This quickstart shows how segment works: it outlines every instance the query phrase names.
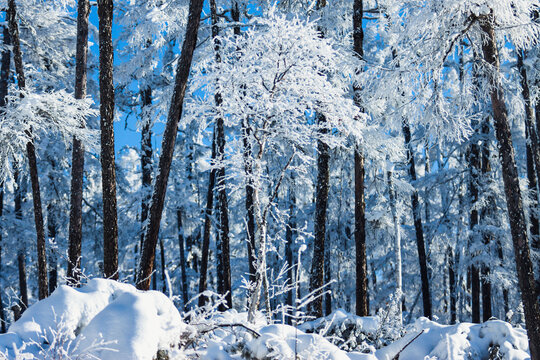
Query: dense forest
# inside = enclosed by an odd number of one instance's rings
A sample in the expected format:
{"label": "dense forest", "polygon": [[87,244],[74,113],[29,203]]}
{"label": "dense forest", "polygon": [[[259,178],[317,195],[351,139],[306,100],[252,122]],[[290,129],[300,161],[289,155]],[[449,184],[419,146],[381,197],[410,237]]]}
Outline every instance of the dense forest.
{"label": "dense forest", "polygon": [[[500,320],[512,329],[525,328],[529,343],[522,346],[533,360],[540,360],[540,5],[537,0],[368,0],[254,1],[232,0],[2,0],[0,65],[0,332],[17,329],[17,321],[33,303],[72,288],[104,289],[94,278],[104,278],[134,285],[138,289],[124,290],[136,294],[149,290],[161,291],[175,306],[184,325],[237,312],[235,326],[264,337],[255,324],[286,324],[308,333],[321,332],[315,319],[343,315],[361,328],[371,319],[378,319],[376,341],[341,344],[339,348],[386,358],[375,351],[401,338],[405,343],[387,358],[397,359],[414,339],[403,337],[420,316],[446,325]],[[249,359],[289,358],[282,351],[280,356],[260,355],[245,343],[242,352]],[[500,343],[499,355],[489,352],[489,359],[513,359]],[[206,358],[213,359],[205,342]]]}

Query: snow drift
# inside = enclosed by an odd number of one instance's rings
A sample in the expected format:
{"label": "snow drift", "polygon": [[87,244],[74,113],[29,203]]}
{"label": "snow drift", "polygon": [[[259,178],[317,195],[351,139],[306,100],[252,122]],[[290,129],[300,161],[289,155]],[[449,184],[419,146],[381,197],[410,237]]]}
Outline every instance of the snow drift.
{"label": "snow drift", "polygon": [[141,292],[131,285],[103,279],[93,279],[85,286],[77,289],[62,285],[52,293],[50,297],[39,302],[27,309],[19,320],[11,325],[7,334],[0,335],[0,354],[9,359],[39,359],[60,357],[65,358],[113,360],[121,359],[130,360],[152,359],[160,349],[168,350],[178,342],[182,333],[186,332],[188,327],[182,321],[180,314],[173,304],[164,294],[155,291]]}
{"label": "snow drift", "polygon": [[197,359],[216,360],[245,358],[255,360],[389,360],[397,358],[401,360],[476,360],[480,359],[529,360],[527,332],[500,320],[491,320],[482,324],[463,323],[454,325],[442,325],[422,317],[405,329],[405,335],[392,342],[386,337],[388,325],[376,317],[359,317],[340,309],[326,317],[307,322],[296,328],[288,325],[267,323],[265,315],[259,312],[254,324],[247,324],[247,314],[231,310],[223,313],[201,308],[192,311],[190,325],[184,323],[182,317],[169,298],[159,292],[153,291],[142,292],[129,285],[110,280],[93,279],[86,286],[76,289],[61,285],[50,297],[31,306],[18,321],[12,324],[7,334],[0,335],[0,359],[48,359],[151,360],[166,352],[169,360]]}

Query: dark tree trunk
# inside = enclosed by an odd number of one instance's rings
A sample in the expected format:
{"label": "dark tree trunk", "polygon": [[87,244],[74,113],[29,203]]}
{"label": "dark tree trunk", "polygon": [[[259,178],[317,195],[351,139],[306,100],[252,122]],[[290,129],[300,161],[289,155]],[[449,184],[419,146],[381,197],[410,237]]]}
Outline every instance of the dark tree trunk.
{"label": "dark tree trunk", "polygon": [[[30,140],[26,145],[32,189],[34,216],[37,239],[38,278],[38,296],[40,300],[46,298],[48,294],[47,263],[46,256],[44,227],[38,171],[36,154],[33,140]],[[25,79],[19,34],[16,5],[14,0],[9,0],[7,15],[11,38],[13,45],[14,61],[18,84],[20,90],[25,90]],[[31,139],[31,133],[28,134]]]}
{"label": "dark tree trunk", "polygon": [[[481,165],[480,162],[480,147],[478,144],[478,139],[476,135],[475,137],[471,142],[469,153],[469,165],[470,175],[469,190],[471,207],[469,228],[472,234],[469,240],[469,245],[473,244],[476,240],[475,234],[476,228],[479,223],[479,217],[478,210],[476,207],[478,199],[479,190],[478,189],[478,182]],[[480,279],[479,268],[475,261],[473,253],[473,264],[470,269],[471,276],[470,287],[471,285],[472,317],[472,323],[480,323]],[[476,130],[475,135],[479,134]]]}
{"label": "dark tree trunk", "polygon": [[[329,191],[329,146],[319,139],[317,146],[318,146],[318,151],[317,168],[318,172],[316,190],[315,223],[314,224],[314,246],[313,255],[310,278],[310,290],[317,297],[312,303],[310,307],[310,314],[316,317],[321,317],[323,314],[323,299],[321,295],[321,289],[324,284],[324,267],[325,245],[327,211],[327,207]],[[324,128],[326,121],[324,114],[317,114],[317,121],[322,128],[321,133],[327,133],[329,130]]]}
{"label": "dark tree trunk", "polygon": [[[11,52],[8,50],[4,50],[1,57],[0,80],[0,111],[3,111],[6,105],[6,97],[8,92],[8,88],[10,73]],[[3,212],[4,184],[0,182],[0,274],[2,271],[2,261],[1,257],[2,253],[2,241],[3,229],[1,223]],[[6,320],[2,295],[2,291],[0,289],[0,320],[1,322],[0,329],[1,334],[6,332]],[[3,43],[6,47],[11,45],[11,41],[8,27],[4,25],[3,28]]]}
{"label": "dark tree trunk", "polygon": [[[508,290],[503,284],[502,286],[503,300],[504,312],[504,316],[503,320],[509,322],[510,320],[507,315],[509,314],[509,309],[510,311],[509,305]],[[497,243],[497,253],[500,263],[503,264],[504,260],[502,245],[500,240],[498,240]]]}
{"label": "dark tree trunk", "polygon": [[[295,214],[296,200],[294,185],[295,186],[294,176],[291,174],[291,182],[289,186],[289,214],[288,223],[286,229],[286,244],[285,253],[288,268],[287,275],[288,284],[291,285],[295,284],[294,287],[296,287],[294,276],[294,254],[293,250],[294,242],[294,233],[296,230],[296,218]],[[294,288],[287,292],[286,303],[290,308],[294,308]],[[292,317],[286,317],[287,324],[292,325]]]}
{"label": "dark tree trunk", "polygon": [[[230,256],[229,231],[228,203],[225,179],[225,167],[223,163],[225,154],[225,144],[226,144],[223,118],[219,117],[216,123],[216,158],[218,165],[216,182],[218,195],[217,203],[218,227],[217,243],[218,277],[218,289],[220,294],[225,295],[226,304],[220,305],[220,311],[224,311],[228,308],[232,308],[232,294],[231,279]],[[221,62],[219,32],[219,24],[215,0],[210,0],[210,9],[212,21],[212,33],[216,62]],[[222,94],[216,91],[215,98],[216,109],[220,107],[222,103]]]}
{"label": "dark tree trunk", "polygon": [[499,144],[499,154],[502,165],[502,172],[513,243],[514,247],[518,280],[520,288],[529,340],[530,355],[532,360],[540,360],[540,306],[537,300],[535,288],[536,287],[527,236],[527,232],[516,164],[512,139],[502,87],[498,76],[499,66],[499,59],[494,28],[493,24],[494,20],[490,15],[481,19],[481,28],[485,36],[482,46],[483,53],[485,61],[493,67],[493,72],[490,76],[491,87],[490,92],[497,139]]}
{"label": "dark tree trunk", "polygon": [[166,273],[165,275],[166,270],[165,253],[164,248],[163,239],[160,238],[159,242],[161,259],[161,271],[162,279],[161,277],[162,283],[162,291],[165,295],[167,292],[167,286]]}
{"label": "dark tree trunk", "polygon": [[[215,168],[211,168],[209,176],[207,195],[207,201],[205,213],[205,218],[203,232],[203,239],[200,269],[199,290],[199,294],[202,294],[207,288],[207,274],[208,268],[209,250],[211,227],[213,204],[215,182],[216,172]],[[214,160],[216,155],[216,134],[214,130],[214,135],[212,145],[212,160]],[[198,302],[199,306],[204,306],[207,300],[205,296],[200,295]]]}
{"label": "dark tree trunk", "polygon": [[[255,230],[254,197],[253,180],[252,147],[249,141],[251,130],[246,120],[243,127],[244,166],[246,178],[246,196],[245,201],[247,229],[247,250],[248,260],[249,278],[250,282],[255,282],[255,264],[256,260],[255,255],[256,244],[255,235]],[[240,23],[240,13],[238,1],[233,1],[231,14],[232,20],[236,23]],[[240,26],[234,26],[234,34],[239,37],[240,34]]]}
{"label": "dark tree trunk", "polygon": [[[483,321],[489,320],[492,316],[492,308],[491,283],[489,278],[490,272],[489,263],[484,263],[481,268],[482,280],[481,278],[482,305]],[[482,162],[481,170],[484,180],[488,180],[488,176],[491,171],[489,142],[484,139],[481,150]],[[490,193],[488,202],[482,210],[482,217],[484,223],[488,220],[492,211],[492,205],[494,201]],[[484,250],[489,251],[490,249],[490,243],[493,237],[488,233],[484,233],[483,236]],[[489,134],[489,125],[487,117],[482,126],[482,133],[485,139]],[[491,258],[491,254],[489,252],[487,257]]]}
{"label": "dark tree trunk", "polygon": [[537,133],[534,124],[533,113],[534,113],[531,102],[529,86],[528,87],[527,73],[523,61],[524,54],[521,50],[517,50],[517,64],[521,77],[521,84],[522,94],[525,105],[525,125],[527,143],[526,144],[527,166],[527,175],[529,183],[529,188],[532,199],[532,205],[529,213],[530,231],[533,242],[538,239],[540,231],[540,225],[537,212],[538,208],[538,192],[537,183],[540,176],[540,153]]}
{"label": "dark tree trunk", "polygon": [[144,236],[146,229],[150,202],[152,179],[152,142],[151,118],[148,107],[152,104],[152,89],[148,86],[141,92],[142,102],[142,116],[141,139],[141,161],[142,183],[141,220],[140,249],[143,249]]}
{"label": "dark tree trunk", "polygon": [[188,293],[186,273],[186,266],[185,253],[184,238],[183,231],[184,233],[182,222],[182,209],[177,209],[177,224],[179,247],[180,258],[181,278],[181,283],[182,301],[184,305],[184,310],[188,299]]}
{"label": "dark tree trunk", "polygon": [[[57,267],[57,250],[55,244],[56,244],[57,230],[56,209],[55,204],[53,199],[50,199],[47,205],[47,233],[49,244],[53,244],[49,249],[49,293],[51,293],[56,289],[57,285],[58,270]],[[54,171],[56,167],[55,159],[50,159],[50,164],[52,172],[49,175],[49,183],[51,188],[54,188]]]}
{"label": "dark tree trunk", "polygon": [[450,245],[447,249],[448,265],[448,270],[450,301],[450,324],[455,324],[457,320],[457,303],[456,282],[456,276],[454,266],[455,266],[454,261],[454,254]]}
{"label": "dark tree trunk", "polygon": [[[51,293],[56,289],[57,285],[58,272],[57,265],[57,257],[56,252],[57,250],[53,248],[50,252],[49,257],[49,293]],[[57,229],[54,206],[52,203],[49,203],[47,207],[48,213],[47,218],[47,222],[48,234],[49,242],[54,244],[56,243]]]}
{"label": "dark tree trunk", "polygon": [[[331,273],[330,252],[328,246],[326,249],[326,254],[324,260],[324,278],[325,284],[330,284],[330,283],[332,279],[331,277]],[[326,292],[324,302],[325,310],[324,315],[327,316],[332,313],[332,290],[331,285],[329,285],[328,291]]]}
{"label": "dark tree trunk", "polygon": [[174,151],[179,121],[182,113],[183,103],[185,93],[193,56],[196,44],[201,12],[203,5],[203,0],[190,0],[188,20],[186,31],[177,70],[174,90],[171,102],[165,131],[163,135],[162,150],[159,163],[159,171],[155,182],[150,211],[150,221],[146,233],[142,251],[142,255],[137,278],[137,288],[145,290],[149,288],[150,275],[153,269],[153,260],[155,256],[155,252],[167,187],[168,179]]}
{"label": "dark tree trunk", "polygon": [[[26,264],[26,247],[23,239],[19,239],[20,242],[17,257],[19,281],[19,315],[23,313],[28,306],[28,292],[27,287]],[[22,196],[21,179],[19,179],[19,171],[16,169],[14,173],[14,182],[16,186],[15,190],[14,207],[15,217],[19,225],[22,221]]]}
{"label": "dark tree trunk", "polygon": [[[8,93],[8,89],[10,77],[11,52],[7,49],[2,52],[1,60],[0,77],[0,110],[3,111],[3,109],[6,105],[6,97]],[[11,39],[9,29],[5,24],[3,27],[3,44],[7,47],[11,46]]]}
{"label": "dark tree trunk", "polygon": [[[2,223],[3,209],[4,187],[3,183],[0,183],[0,273],[2,273],[2,250],[3,244],[2,239],[3,229],[1,225]],[[1,289],[0,292],[0,333],[6,333],[6,320],[4,310],[4,305],[2,295],[3,291]]]}
{"label": "dark tree trunk", "polygon": [[255,216],[254,199],[253,176],[252,151],[251,143],[249,141],[251,130],[246,121],[243,127],[243,136],[244,154],[246,182],[246,197],[245,202],[247,218],[247,245],[249,269],[249,276],[250,282],[254,283],[256,279],[256,272],[255,265],[256,261],[255,254],[256,245],[255,234]]}
{"label": "dark tree trunk", "polygon": [[[69,285],[75,286],[79,283],[82,240],[82,210],[83,188],[84,156],[85,151],[84,146],[80,140],[75,137],[73,139],[72,161],[71,188],[69,228],[69,241],[68,258],[67,281]],[[88,36],[88,25],[90,9],[89,0],[78,0],[77,31],[76,60],[75,99],[82,99],[86,97],[87,70]]]}
{"label": "dark tree trunk", "polygon": [[[424,238],[418,193],[415,189],[411,196],[412,205],[417,247],[420,269],[422,291],[423,307],[423,312],[424,316],[430,319],[432,318],[432,309],[428,273],[425,246]],[[413,150],[411,140],[411,133],[408,121],[404,119],[403,122],[403,131],[405,139],[405,142],[407,149],[408,164],[409,174],[413,183],[417,180]]]}
{"label": "dark tree trunk", "polygon": [[[364,183],[365,172],[364,165],[364,156],[360,149],[356,146],[354,154],[354,160],[355,170],[354,174],[355,182],[355,232],[356,258],[356,314],[359,316],[369,316],[368,297],[368,288],[367,271],[366,248],[365,215],[365,206]],[[363,44],[363,38],[364,36],[362,24],[363,20],[363,0],[355,0],[353,4],[353,28],[354,50],[357,56],[362,60],[364,55]],[[354,83],[354,92],[355,104],[361,108],[361,104],[360,93],[361,89],[359,83]]]}
{"label": "dark tree trunk", "polygon": [[113,7],[113,0],[98,0],[99,29],[99,72],[101,129],[101,157],[103,204],[104,278],[118,279],[118,235],[117,212],[116,183],[114,139],[114,121],[115,107],[113,73],[113,65],[114,53],[112,39]]}

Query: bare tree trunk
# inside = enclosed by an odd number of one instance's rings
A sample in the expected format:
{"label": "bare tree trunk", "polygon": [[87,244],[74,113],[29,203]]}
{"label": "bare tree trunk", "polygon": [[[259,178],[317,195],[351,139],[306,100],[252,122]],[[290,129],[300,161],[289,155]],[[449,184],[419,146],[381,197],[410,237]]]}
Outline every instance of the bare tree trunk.
{"label": "bare tree trunk", "polygon": [[[318,152],[317,167],[318,171],[316,191],[315,224],[314,222],[314,246],[313,255],[310,278],[310,290],[316,297],[310,306],[310,312],[312,316],[319,317],[323,316],[323,301],[320,290],[324,284],[324,266],[325,244],[328,196],[329,192],[329,159],[330,157],[328,145],[319,140],[318,143]],[[317,120],[320,125],[324,126],[326,119],[323,114],[317,114]],[[327,133],[327,129],[322,128],[320,132]]]}
{"label": "bare tree trunk", "polygon": [[182,296],[182,301],[185,309],[186,304],[188,301],[188,293],[186,273],[186,266],[185,253],[184,238],[182,220],[182,210],[180,207],[177,211],[177,224],[179,247],[180,258],[181,278],[181,282],[182,290],[181,288]]}
{"label": "bare tree trunk", "polygon": [[[1,59],[0,78],[0,111],[3,112],[6,105],[6,97],[8,92],[8,88],[10,73],[11,51],[5,49],[2,53]],[[2,240],[3,230],[1,223],[3,212],[4,186],[3,181],[0,185],[0,274],[2,271],[2,262],[1,258],[2,252]],[[6,332],[6,320],[2,295],[2,291],[0,289],[0,320],[1,322],[0,329],[1,334]],[[8,26],[3,25],[3,44],[7,47],[11,45],[11,40]]]}
{"label": "bare tree trunk", "polygon": [[[414,223],[416,234],[416,240],[419,259],[422,291],[423,307],[424,316],[430,319],[432,318],[432,309],[428,273],[426,255],[423,229],[422,225],[418,193],[415,189],[411,196],[411,200],[412,204]],[[417,181],[415,163],[411,141],[411,132],[408,122],[405,118],[403,121],[403,131],[407,148],[407,153],[409,169],[409,174],[413,182]]]}
{"label": "bare tree trunk", "polygon": [[165,295],[167,292],[167,285],[166,276],[165,271],[166,273],[165,253],[163,241],[164,240],[160,238],[159,242],[161,259],[161,272],[162,278],[161,276],[162,284],[162,291]]}
{"label": "bare tree trunk", "polygon": [[[223,118],[219,117],[216,123],[216,158],[218,165],[216,182],[218,195],[217,207],[218,221],[218,227],[217,246],[218,252],[217,256],[218,264],[218,289],[221,295],[225,295],[226,304],[220,305],[220,310],[224,311],[228,308],[232,308],[232,295],[231,278],[229,232],[228,203],[225,179],[225,165],[223,164],[225,153],[225,135]],[[212,33],[216,62],[221,63],[219,32],[219,23],[215,0],[210,0],[210,9],[212,21]],[[216,108],[220,107],[222,103],[222,95],[218,91],[215,95],[215,102]]]}
{"label": "bare tree trunk", "polygon": [[499,69],[499,59],[492,16],[487,16],[481,19],[481,28],[485,36],[482,46],[485,61],[491,66],[490,82],[491,86],[490,92],[497,139],[499,143],[499,155],[501,159],[503,179],[505,191],[512,238],[514,246],[517,272],[525,316],[526,324],[529,340],[530,355],[532,360],[540,360],[540,307],[536,297],[536,287],[527,236],[527,232],[514,151],[502,86],[498,75]]}
{"label": "bare tree trunk", "polygon": [[116,183],[114,139],[114,119],[115,109],[113,74],[113,65],[114,53],[112,39],[113,7],[113,0],[99,0],[98,5],[99,27],[99,71],[101,130],[101,157],[103,204],[104,263],[104,277],[118,280],[118,235],[117,212]]}
{"label": "bare tree trunk", "polygon": [[[291,175],[291,178],[289,188],[289,214],[288,223],[286,229],[286,246],[285,253],[288,268],[287,273],[288,284],[291,285],[295,284],[294,273],[294,256],[293,251],[294,237],[294,233],[297,227],[296,223],[295,208],[296,207],[295,184],[294,175]],[[286,303],[290,308],[294,308],[294,288],[287,291]],[[286,320],[287,324],[292,325],[292,319],[289,315]]]}
{"label": "bare tree trunk", "polygon": [[[478,189],[478,182],[481,165],[480,162],[480,148],[477,143],[478,139],[472,139],[469,152],[469,163],[470,177],[469,190],[471,201],[470,221],[469,228],[472,234],[469,240],[469,246],[476,240],[474,235],[477,230],[476,228],[479,223],[479,216],[477,206],[479,190]],[[478,265],[473,263],[470,270],[471,274],[471,285],[472,307],[472,323],[480,323],[480,278]],[[478,134],[477,129],[474,135]],[[473,253],[473,262],[475,256]]]}
{"label": "bare tree trunk", "polygon": [[144,235],[146,231],[147,222],[150,203],[152,179],[152,141],[151,116],[148,108],[152,103],[152,89],[148,86],[141,92],[142,102],[142,116],[141,139],[141,159],[142,181],[141,222],[140,246],[141,252],[143,247]]}
{"label": "bare tree trunk", "polygon": [[[54,244],[49,247],[49,293],[51,293],[56,289],[57,285],[58,272],[57,265],[58,261],[57,260],[56,246],[57,228],[57,222],[56,217],[57,213],[55,204],[53,199],[50,199],[47,205],[47,224],[48,238],[49,244]],[[49,182],[52,189],[54,186],[54,174],[49,172]],[[55,160],[51,158],[50,161],[51,170],[54,171],[56,167]]]}
{"label": "bare tree trunk", "polygon": [[[492,316],[492,299],[491,292],[492,286],[489,278],[490,272],[489,263],[484,262],[481,267],[481,271],[482,277],[481,281],[482,305],[483,321],[489,320]],[[491,171],[489,143],[484,139],[481,150],[482,164],[481,168],[483,179],[488,181],[489,177],[488,175]],[[482,210],[482,221],[486,223],[492,212],[492,205],[494,201],[493,197],[489,193],[489,200]],[[489,250],[492,237],[489,233],[485,233],[483,236],[484,249]],[[488,119],[487,117],[482,126],[482,132],[485,139],[489,134],[489,126]],[[491,257],[490,253],[487,257]]]}
{"label": "bare tree trunk", "polygon": [[[46,256],[44,227],[38,171],[36,154],[33,140],[30,140],[26,146],[32,190],[34,212],[34,216],[37,240],[38,276],[38,296],[40,300],[46,298],[48,294],[47,263]],[[14,0],[9,0],[7,15],[11,38],[13,46],[14,61],[18,84],[20,90],[25,90],[25,77],[23,67],[22,54],[20,42],[16,6]],[[31,132],[29,136],[31,139]]]}
{"label": "bare tree trunk", "polygon": [[[23,239],[19,239],[20,242],[17,257],[19,281],[19,315],[23,313],[28,306],[28,292],[27,287],[26,264],[26,247]],[[22,190],[21,185],[22,181],[19,177],[19,171],[16,169],[14,173],[14,182],[16,186],[14,202],[14,213],[18,224],[20,224],[22,220]]]}
{"label": "bare tree trunk", "polygon": [[394,241],[395,263],[395,273],[396,289],[395,294],[397,307],[398,321],[401,326],[402,324],[402,310],[403,298],[402,273],[401,239],[400,216],[396,207],[396,196],[392,180],[392,171],[388,171],[387,173],[390,204],[393,219],[394,229]]}
{"label": "bare tree trunk", "polygon": [[[246,196],[245,201],[247,230],[247,251],[248,259],[249,279],[251,283],[255,282],[255,266],[256,260],[255,256],[256,248],[255,226],[254,203],[253,177],[252,150],[252,146],[248,140],[251,135],[251,129],[246,121],[243,125],[244,166],[246,179]],[[231,15],[233,22],[238,23],[240,22],[240,11],[238,1],[233,0]],[[234,34],[239,37],[240,34],[240,26],[234,26]]]}
{"label": "bare tree trunk", "polygon": [[[201,294],[198,301],[199,306],[204,306],[207,299],[202,294],[207,288],[207,275],[208,267],[209,249],[211,226],[211,221],[213,207],[214,189],[215,185],[216,169],[212,168],[210,171],[208,185],[204,227],[203,232],[203,237],[202,252],[200,266],[199,295]],[[212,162],[215,158],[216,154],[216,132],[215,130],[212,145]]]}
{"label": "bare tree trunk", "polygon": [[[355,170],[354,174],[355,184],[355,227],[356,263],[356,314],[359,316],[369,316],[368,295],[367,264],[366,255],[365,206],[364,181],[365,174],[364,163],[364,156],[360,148],[357,146],[354,153],[354,160]],[[363,32],[363,0],[355,0],[353,4],[353,30],[354,50],[357,56],[363,60],[364,53],[363,44],[364,33]],[[354,87],[355,94],[354,96],[356,105],[361,108],[361,104],[360,93],[361,89],[359,84],[355,82]]]}
{"label": "bare tree trunk", "polygon": [[249,279],[251,283],[255,282],[256,273],[255,265],[256,261],[255,254],[256,249],[255,224],[254,194],[253,181],[252,147],[249,141],[251,130],[247,122],[243,126],[243,137],[244,153],[246,184],[246,198],[245,202],[247,218],[247,245],[249,269]]}
{"label": "bare tree trunk", "polygon": [[454,254],[451,246],[448,246],[447,250],[448,262],[448,270],[450,301],[450,324],[455,324],[457,320],[457,302],[456,283],[456,279],[454,265]]}
{"label": "bare tree trunk", "polygon": [[[2,267],[2,257],[3,239],[2,234],[3,236],[3,229],[1,225],[2,223],[3,210],[4,188],[4,184],[0,182],[0,274],[3,270]],[[0,333],[6,333],[6,320],[4,310],[4,305],[2,295],[3,291],[0,289],[0,323],[1,321],[0,328]]]}
{"label": "bare tree trunk", "polygon": [[146,233],[142,251],[142,255],[137,278],[137,288],[144,290],[149,289],[150,276],[153,269],[153,261],[155,256],[155,252],[167,187],[168,179],[174,151],[178,126],[182,111],[184,97],[191,66],[194,51],[196,44],[201,12],[203,5],[203,0],[190,0],[187,28],[177,69],[175,84],[162,144],[162,152],[159,163],[159,171],[155,182],[150,211],[150,222]]}
{"label": "bare tree trunk", "polygon": [[[504,312],[504,316],[503,320],[508,322],[511,320],[508,318],[509,310],[510,310],[509,305],[509,300],[508,296],[509,294],[508,288],[506,288],[503,283],[502,286],[503,300]],[[500,240],[498,240],[497,243],[497,252],[498,258],[501,264],[503,264],[504,260],[502,245]]]}
{"label": "bare tree trunk", "polygon": [[[327,247],[325,250],[326,252],[324,260],[324,278],[325,284],[330,284],[331,280],[332,280],[330,257],[330,249]],[[329,285],[328,291],[326,292],[324,300],[325,309],[324,314],[326,317],[332,313],[332,289],[331,285]]]}
{"label": "bare tree trunk", "polygon": [[[70,211],[69,228],[69,240],[67,281],[69,285],[75,285],[79,284],[82,240],[82,202],[83,196],[84,146],[80,140],[75,137],[73,139],[72,162]],[[76,60],[75,95],[76,100],[86,98],[87,66],[88,40],[88,25],[90,9],[89,0],[78,0],[77,31]]]}
{"label": "bare tree trunk", "polygon": [[540,231],[540,224],[537,213],[538,209],[538,190],[537,183],[540,178],[540,153],[537,133],[534,125],[533,110],[531,103],[530,92],[527,77],[527,73],[523,61],[524,55],[521,50],[517,50],[517,64],[521,77],[521,84],[522,94],[525,105],[525,125],[527,143],[526,144],[527,166],[527,174],[532,200],[532,205],[529,212],[530,231],[533,242],[538,238]]}

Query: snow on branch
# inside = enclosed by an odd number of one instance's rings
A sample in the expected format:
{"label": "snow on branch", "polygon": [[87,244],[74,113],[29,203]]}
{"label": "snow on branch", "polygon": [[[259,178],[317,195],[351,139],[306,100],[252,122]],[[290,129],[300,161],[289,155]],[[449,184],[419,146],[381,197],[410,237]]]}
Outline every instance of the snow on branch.
{"label": "snow on branch", "polygon": [[96,131],[86,128],[86,118],[98,115],[98,110],[92,107],[93,101],[89,98],[78,100],[70,93],[63,90],[39,93],[28,90],[21,91],[13,87],[7,97],[7,106],[0,115],[0,142],[2,146],[0,150],[0,181],[11,177],[12,166],[10,162],[21,162],[28,142],[35,141],[52,133],[59,134],[65,143],[70,143],[73,137],[77,138],[90,148],[95,149],[97,145]]}

